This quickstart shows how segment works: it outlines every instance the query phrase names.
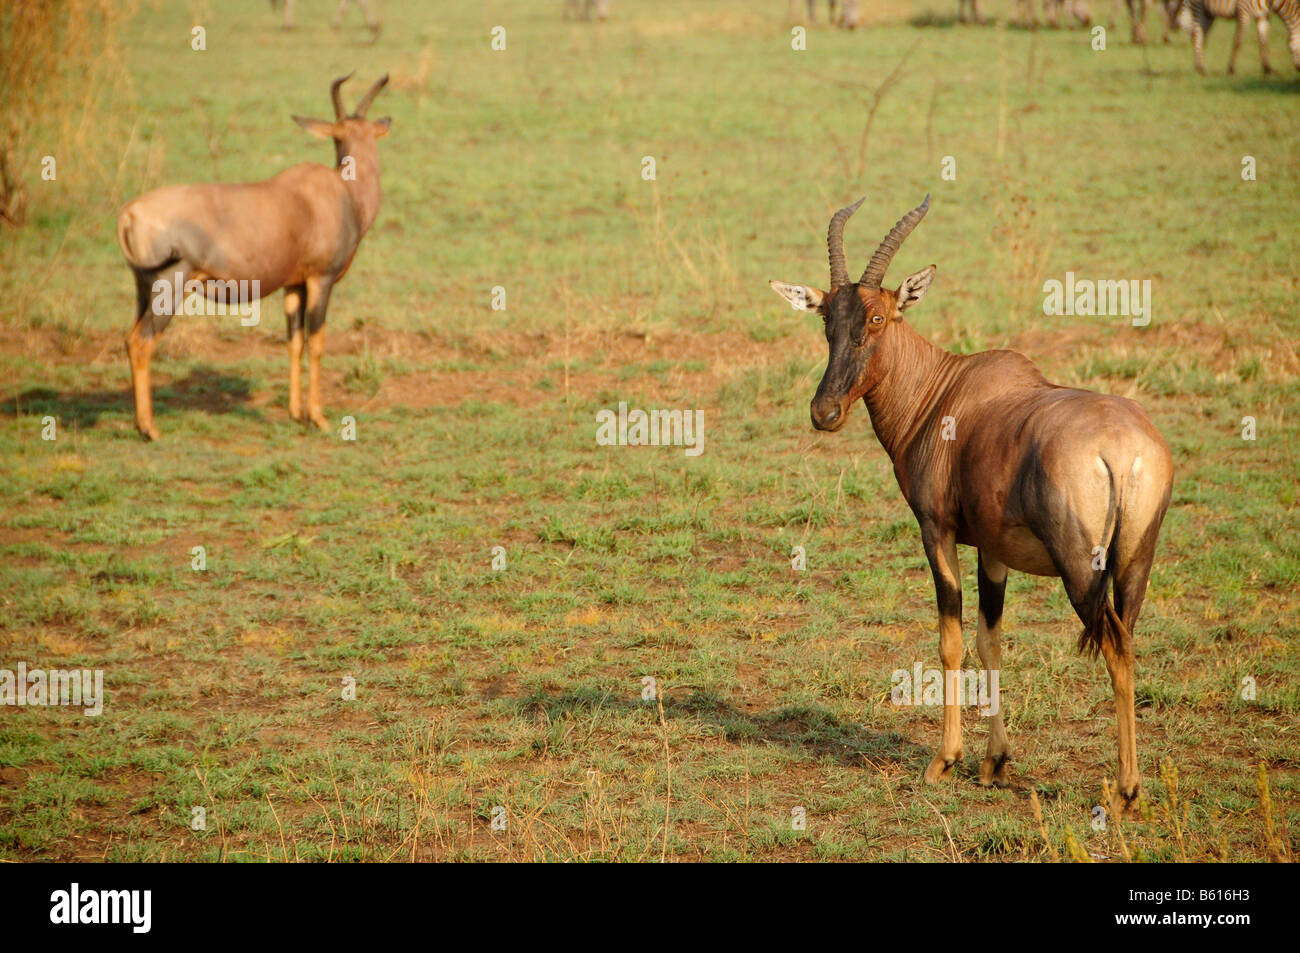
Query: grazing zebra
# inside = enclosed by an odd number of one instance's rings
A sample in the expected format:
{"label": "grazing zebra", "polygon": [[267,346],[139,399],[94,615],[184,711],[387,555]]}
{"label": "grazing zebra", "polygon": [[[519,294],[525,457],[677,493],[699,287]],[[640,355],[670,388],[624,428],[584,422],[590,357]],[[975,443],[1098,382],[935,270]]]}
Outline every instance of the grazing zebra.
{"label": "grazing zebra", "polygon": [[[798,23],[800,18],[799,7],[799,0],[789,0],[788,11],[788,18],[791,23]],[[816,21],[815,9],[817,0],[806,0],[807,20],[811,23]],[[837,22],[837,0],[828,0],[829,14],[829,21],[833,24]]]}
{"label": "grazing zebra", "polygon": [[1167,43],[1171,42],[1171,31],[1176,26],[1191,35],[1192,29],[1192,19],[1186,0],[1113,0],[1111,16],[1109,26],[1113,29],[1120,17],[1119,12],[1121,5],[1127,5],[1131,29],[1131,41],[1135,44],[1144,45],[1146,41],[1145,30],[1146,9],[1150,6],[1155,7],[1159,12],[1161,22],[1162,42]]}
{"label": "grazing zebra", "polygon": [[[1091,22],[1091,13],[1086,0],[1043,0],[1043,5],[1048,25],[1054,29],[1060,26],[1060,15],[1063,8],[1081,25],[1088,26]],[[1025,25],[1037,28],[1038,22],[1032,0],[1019,0],[1022,21]]]}
{"label": "grazing zebra", "polygon": [[1300,72],[1300,0],[1270,0],[1269,5],[1271,10],[1282,19],[1288,30],[1288,47],[1294,67]]}
{"label": "grazing zebra", "polygon": [[[1131,39],[1134,44],[1145,44],[1145,20],[1147,6],[1157,7],[1160,15],[1162,31],[1162,42],[1169,43],[1171,30],[1176,24],[1186,32],[1191,33],[1191,19],[1184,0],[1124,0],[1128,7],[1131,26]],[[1114,10],[1118,10],[1121,0],[1114,0]]]}
{"label": "grazing zebra", "polygon": [[[827,0],[828,10],[828,23],[851,31],[861,24],[861,13],[860,0],[842,0],[842,4],[836,0]],[[800,22],[800,0],[789,0],[788,11],[788,22],[795,23]],[[810,24],[816,21],[816,12],[817,0],[806,0],[807,20]]]}
{"label": "grazing zebra", "polygon": [[1161,13],[1162,27],[1162,42],[1170,43],[1171,33],[1175,27],[1190,35],[1192,31],[1192,20],[1190,12],[1184,0],[1160,0],[1156,5]]}
{"label": "grazing zebra", "polygon": [[1204,42],[1215,18],[1234,18],[1237,24],[1227,69],[1228,74],[1235,73],[1235,62],[1243,33],[1249,21],[1254,19],[1260,48],[1262,73],[1271,73],[1267,49],[1270,11],[1278,14],[1287,26],[1289,37],[1288,44],[1295,67],[1300,70],[1300,3],[1295,0],[1181,0],[1181,5],[1189,9],[1192,20],[1192,33],[1195,67],[1198,72],[1205,74],[1203,54]]}
{"label": "grazing zebra", "polygon": [[[356,0],[357,5],[361,9],[367,28],[377,35],[381,27],[381,21],[373,12],[368,0]],[[294,30],[294,8],[295,0],[271,0],[271,6],[273,11],[277,10],[282,3],[284,9],[283,30]],[[342,25],[346,9],[352,0],[341,0],[330,25],[335,29],[339,29]]]}

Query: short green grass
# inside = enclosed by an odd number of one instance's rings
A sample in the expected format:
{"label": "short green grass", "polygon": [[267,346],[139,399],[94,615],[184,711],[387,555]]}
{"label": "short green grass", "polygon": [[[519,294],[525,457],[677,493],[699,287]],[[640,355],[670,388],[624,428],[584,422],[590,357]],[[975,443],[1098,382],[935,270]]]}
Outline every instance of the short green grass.
{"label": "short green grass", "polygon": [[[1294,75],[1262,79],[1248,43],[1235,78],[1221,75],[1231,30],[1211,35],[1208,78],[1193,75],[1187,42],[1132,48],[1121,25],[1097,53],[1084,32],[953,26],[946,3],[869,6],[870,26],[854,35],[813,27],[806,52],[792,52],[782,3],[617,0],[607,24],[565,23],[557,3],[446,4],[435,16],[390,3],[380,40],[310,22],[282,34],[261,2],[146,8],[126,30],[128,75],[97,94],[96,148],[60,154],[57,180],[32,183],[32,222],[0,239],[0,611],[0,666],[102,668],[109,697],[98,719],[63,709],[0,709],[0,858],[146,860],[610,859],[766,860],[1280,859],[1298,846],[1298,633],[1296,276],[1300,151]],[[926,789],[919,778],[939,738],[939,712],[890,703],[890,672],[937,664],[932,588],[917,532],[862,410],[838,436],[811,432],[806,409],[826,355],[817,319],[792,312],[767,290],[766,279],[823,282],[825,220],[838,204],[870,195],[847,234],[853,264],[927,190],[934,208],[898,258],[893,277],[936,261],[941,277],[911,321],[938,344],[961,352],[1014,345],[1056,380],[1140,398],[1175,451],[1176,487],[1138,635],[1142,808],[1119,825],[1093,826],[1116,749],[1105,668],[1072,651],[1078,626],[1056,582],[1012,576],[1002,682],[1017,788],[989,793],[974,783],[986,731],[974,711],[966,717],[966,759],[950,784]],[[155,364],[160,444],[135,438],[121,340],[130,319],[130,282],[112,238],[116,206],[142,189],[183,180],[255,178],[329,152],[290,123],[289,113],[327,113],[329,79],[357,68],[356,91],[386,69],[394,79],[373,110],[389,116],[382,215],[333,301],[325,378],[329,418],[354,417],[357,440],[304,432],[286,419],[287,383],[273,301],[255,330],[199,319],[173,324]],[[703,410],[705,453],[596,446],[594,412],[618,403]],[[1079,276],[1153,279],[1153,323],[1042,315],[1043,279]],[[910,52],[860,148],[872,93]],[[973,554],[965,553],[968,663],[973,668]],[[192,23],[207,24],[208,52],[188,51]],[[1274,30],[1273,63],[1287,65],[1283,30]],[[506,52],[489,48],[494,25],[507,27]],[[790,570],[793,546],[806,547],[807,571]],[[490,309],[494,285],[507,288],[507,311]],[[206,547],[207,571],[190,569],[194,546]],[[1244,155],[1256,158],[1258,180],[1241,180]],[[642,156],[656,158],[658,179],[641,179]],[[43,417],[57,418],[58,439],[41,439]],[[663,707],[641,694],[653,677]]]}

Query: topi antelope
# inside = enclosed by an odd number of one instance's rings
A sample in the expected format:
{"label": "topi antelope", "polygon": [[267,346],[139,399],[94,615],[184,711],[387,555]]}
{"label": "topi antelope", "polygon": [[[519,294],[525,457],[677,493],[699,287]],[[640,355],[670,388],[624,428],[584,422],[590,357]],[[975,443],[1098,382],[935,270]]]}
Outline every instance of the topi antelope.
{"label": "topi antelope", "polygon": [[118,219],[116,236],[135,277],[137,290],[136,322],[126,340],[134,391],[136,428],[148,439],[158,439],[151,405],[150,362],[155,343],[175,311],[154,293],[154,285],[163,275],[180,287],[196,282],[253,287],[261,297],[284,287],[290,365],[289,414],[301,422],[301,363],[306,325],[309,372],[306,419],[321,429],[328,429],[320,398],[320,360],[324,344],[324,326],[331,290],[348,270],[360,242],[376,218],[381,199],[380,168],[376,140],[388,134],[390,119],[368,120],[365,113],[388,79],[386,74],[371,87],[350,116],[343,107],[340,87],[352,74],[331,83],[335,121],[292,117],[312,135],[334,140],[338,165],[333,169],[312,162],[296,165],[263,182],[170,186],[145,194],[126,205]]}
{"label": "topi antelope", "polygon": [[[810,407],[813,426],[826,432],[842,429],[855,402],[863,398],[877,437],[892,460],[898,483],[918,522],[935,585],[939,615],[939,650],[945,681],[943,743],[924,774],[928,784],[943,780],[962,756],[961,713],[954,691],[962,657],[961,596],[957,544],[976,547],[979,601],[977,649],[985,670],[996,673],[1000,665],[1000,624],[1008,569],[1060,578],[1083,625],[1079,649],[1104,656],[1113,685],[1118,721],[1118,789],[1127,804],[1137,797],[1140,785],[1135,742],[1133,630],[1144,598],[1157,537],[1171,495],[1172,461],[1167,445],[1136,401],[1050,384],[1026,357],[1003,349],[962,356],[936,348],[907,324],[902,314],[921,300],[935,276],[934,264],[908,277],[893,291],[881,287],[890,262],[929,208],[929,197],[890,229],[857,283],[849,281],[843,244],[844,224],[863,201],[836,212],[829,226],[830,291],[776,282],[770,285],[796,308],[822,314],[830,359]],[[1007,786],[1010,752],[1000,704],[991,717],[988,748],[978,776],[983,785]]]}

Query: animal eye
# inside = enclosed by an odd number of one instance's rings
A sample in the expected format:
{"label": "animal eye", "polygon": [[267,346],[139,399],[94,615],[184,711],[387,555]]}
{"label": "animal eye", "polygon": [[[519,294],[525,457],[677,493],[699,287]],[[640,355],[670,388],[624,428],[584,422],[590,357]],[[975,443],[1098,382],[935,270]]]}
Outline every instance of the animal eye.
{"label": "animal eye", "polygon": [[870,320],[873,325],[880,325],[883,320],[883,316],[879,314],[875,314],[871,316]]}

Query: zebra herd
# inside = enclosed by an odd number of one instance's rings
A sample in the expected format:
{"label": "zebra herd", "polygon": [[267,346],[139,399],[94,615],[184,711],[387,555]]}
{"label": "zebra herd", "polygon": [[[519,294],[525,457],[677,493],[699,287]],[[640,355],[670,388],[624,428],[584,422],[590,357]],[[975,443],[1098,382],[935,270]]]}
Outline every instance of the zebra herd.
{"label": "zebra herd", "polygon": [[[1192,36],[1195,68],[1201,73],[1205,72],[1203,52],[1205,38],[1215,19],[1234,19],[1237,25],[1227,71],[1233,74],[1242,36],[1250,22],[1254,22],[1259,42],[1262,71],[1271,73],[1267,52],[1270,13],[1276,13],[1288,29],[1288,45],[1294,65],[1300,71],[1300,0],[1123,0],[1129,12],[1132,42],[1145,44],[1145,22],[1148,4],[1155,6],[1159,12],[1162,26],[1162,39],[1167,43],[1175,25]],[[1047,24],[1054,28],[1060,25],[1064,15],[1085,26],[1091,25],[1092,19],[1087,0],[1041,0]],[[844,29],[854,29],[861,24],[860,0],[827,0],[829,22]],[[817,0],[789,0],[788,16],[791,22],[799,20],[805,7],[808,22],[816,22]],[[958,21],[981,23],[980,0],[958,0]],[[1020,21],[1028,26],[1037,26],[1038,20],[1033,0],[1016,0]],[[1117,9],[1120,0],[1113,0]]]}
{"label": "zebra herd", "polygon": [[[861,13],[859,0],[826,0],[829,8],[828,17],[829,23],[844,29],[855,29],[861,24]],[[799,19],[800,0],[789,0],[789,12],[788,17],[792,22]],[[807,18],[809,22],[816,22],[816,0],[806,0]]]}
{"label": "zebra herd", "polygon": [[[1288,29],[1288,44],[1294,65],[1300,71],[1300,0],[1123,0],[1129,12],[1132,42],[1145,44],[1145,20],[1149,3],[1158,9],[1162,25],[1162,39],[1168,43],[1175,24],[1192,36],[1195,68],[1205,74],[1203,51],[1205,39],[1215,19],[1235,19],[1237,25],[1227,71],[1232,75],[1243,34],[1253,20],[1259,41],[1262,71],[1271,73],[1267,52],[1270,13],[1277,13]],[[1064,14],[1086,27],[1093,21],[1087,0],[1041,0],[1047,24],[1054,28],[1060,26]],[[829,23],[844,29],[856,29],[861,23],[861,0],[826,0]],[[565,18],[604,20],[608,14],[608,0],[564,0]],[[816,21],[818,0],[788,0],[788,20],[798,22],[805,10],[808,23]],[[981,23],[980,0],[958,0],[958,21]],[[1039,24],[1033,0],[1016,0],[1020,22],[1035,27]],[[286,16],[291,18],[292,0],[286,0]],[[363,0],[358,0],[369,21],[370,17]],[[340,15],[349,1],[342,0]],[[1113,0],[1116,10],[1121,0]]]}
{"label": "zebra herd", "polygon": [[1182,0],[1191,13],[1195,69],[1201,73],[1205,72],[1203,57],[1204,40],[1215,18],[1236,19],[1236,30],[1227,69],[1228,74],[1234,73],[1236,56],[1242,40],[1242,35],[1250,21],[1254,20],[1259,42],[1262,72],[1271,73],[1267,49],[1270,12],[1275,13],[1282,19],[1288,30],[1288,46],[1294,65],[1300,71],[1300,3],[1295,0]]}

